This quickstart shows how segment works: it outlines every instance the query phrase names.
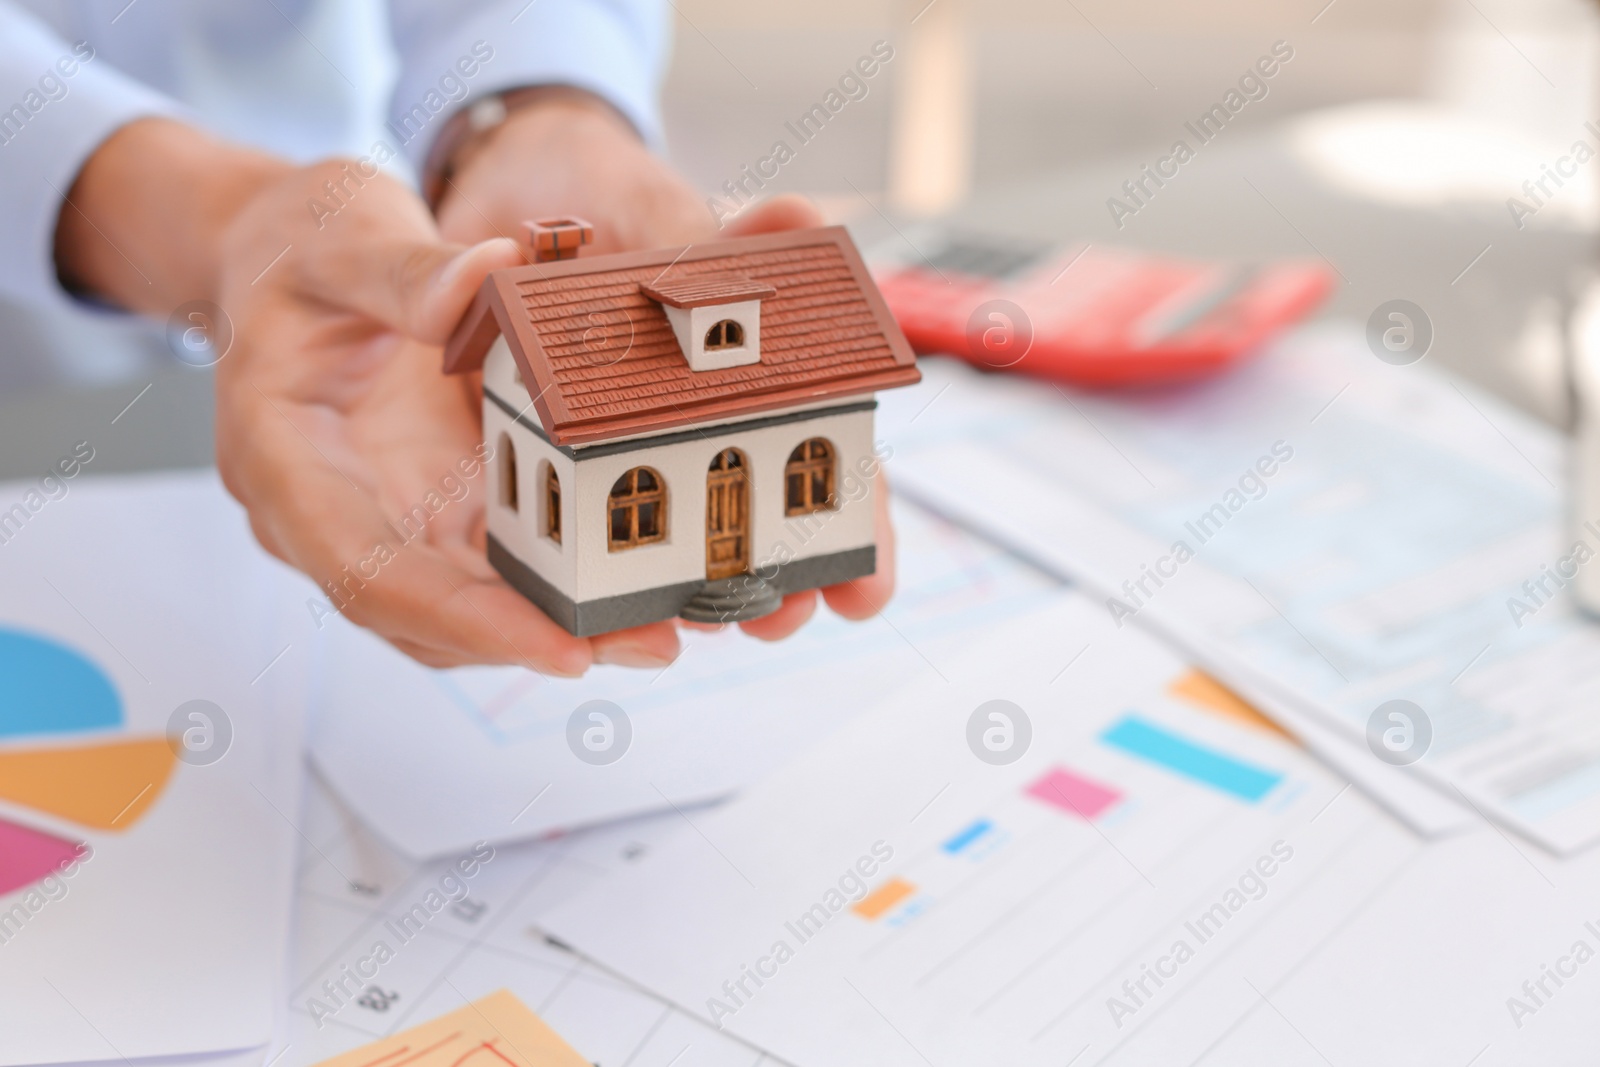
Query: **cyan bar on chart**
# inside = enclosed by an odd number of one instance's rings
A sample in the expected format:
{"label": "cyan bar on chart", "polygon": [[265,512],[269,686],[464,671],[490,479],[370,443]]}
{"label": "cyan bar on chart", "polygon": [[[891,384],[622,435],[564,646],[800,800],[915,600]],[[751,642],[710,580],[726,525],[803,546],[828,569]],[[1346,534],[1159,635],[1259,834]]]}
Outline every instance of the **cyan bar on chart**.
{"label": "cyan bar on chart", "polygon": [[1259,801],[1282,780],[1282,775],[1198,744],[1137,716],[1125,716],[1102,735],[1101,740],[1108,745],[1162,767],[1181,776],[1251,802]]}

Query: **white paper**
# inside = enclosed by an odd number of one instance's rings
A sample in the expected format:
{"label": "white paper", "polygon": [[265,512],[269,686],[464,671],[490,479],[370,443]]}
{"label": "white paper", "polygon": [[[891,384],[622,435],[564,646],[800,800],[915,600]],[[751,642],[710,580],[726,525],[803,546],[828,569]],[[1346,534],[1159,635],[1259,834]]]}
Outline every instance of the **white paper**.
{"label": "white paper", "polygon": [[[1111,579],[1097,580],[1098,571],[1085,562],[1084,546],[1100,547],[1119,554],[1138,547],[1118,523],[1093,506],[1069,498],[989,452],[981,443],[966,443],[913,452],[903,481],[908,492],[953,520],[983,532],[1012,551],[1062,574],[1082,578],[1089,588],[1107,587]],[[1309,708],[1304,695],[1226,652],[1204,627],[1191,626],[1167,613],[1144,612],[1131,625],[1147,625],[1209,666],[1241,695],[1274,718],[1341,775],[1349,779],[1417,831],[1431,837],[1457,832],[1475,824],[1470,808],[1394,766],[1375,760],[1366,745]],[[964,470],[968,478],[955,482],[919,479],[920,464],[938,467],[945,478]],[[968,481],[981,488],[968,493],[955,487]],[[1063,539],[1052,531],[1073,530],[1071,538]]]}
{"label": "white paper", "polygon": [[[862,623],[845,622],[822,607],[804,630],[780,643],[763,643],[736,632],[683,632],[683,651],[672,666],[653,672],[601,666],[579,680],[552,679],[518,668],[426,669],[342,620],[326,624],[314,691],[313,754],[328,780],[375,829],[413,856],[433,856],[484,841],[518,840],[640,813],[705,803],[757,779],[896,687],[939,674],[938,664],[978,634],[1058,594],[1059,584],[950,524],[915,508],[896,507],[899,593],[884,615]],[[568,718],[585,702],[598,699],[615,702],[632,723],[631,748],[615,763],[594,766],[578,760],[568,742]]]}
{"label": "white paper", "polygon": [[[28,886],[0,898],[0,915],[27,912],[0,949],[0,1065],[192,1055],[264,1045],[272,1036],[289,915],[303,736],[295,675],[305,658],[281,653],[287,641],[280,611],[288,577],[254,545],[241,510],[228,499],[213,474],[73,479],[0,546],[0,625],[72,648],[109,680],[121,702],[121,721],[86,730],[13,733],[0,739],[0,757],[165,738],[174,709],[193,699],[212,701],[232,726],[231,746],[210,765],[173,761],[169,778],[144,782],[157,798],[121,825],[89,826],[26,802],[0,802],[0,820],[91,846],[60,895],[33,909]],[[0,485],[0,506],[28,499],[28,484]],[[14,678],[0,701],[18,693]],[[145,789],[128,799],[135,811]]]}
{"label": "white paper", "polygon": [[[1553,582],[1537,603],[1526,587],[1570,552],[1558,489],[1565,475],[1556,435],[1473,388],[1441,378],[1424,366],[1394,367],[1380,362],[1347,330],[1320,330],[1292,337],[1229,377],[1183,389],[1091,396],[930,362],[919,419],[886,397],[888,432],[897,427],[899,481],[907,491],[1060,571],[1071,571],[1105,599],[1114,596],[1242,689],[1267,685],[1280,697],[1264,710],[1317,716],[1359,754],[1368,719],[1388,699],[1414,700],[1432,721],[1432,749],[1407,772],[1458,805],[1464,800],[1557,851],[1572,851],[1600,835],[1600,730],[1589,713],[1600,678],[1600,632],[1579,617]],[[1197,529],[1196,520],[1221,504],[1225,520]],[[1274,469],[1241,490],[1241,480],[1259,464]],[[1177,564],[1175,546],[1181,540],[1195,556]],[[1156,586],[1146,568],[1174,571]]]}
{"label": "white paper", "polygon": [[[420,864],[402,856],[361,824],[324,785],[314,779],[302,827],[305,836],[297,882],[293,966],[284,1006],[287,1023],[283,1037],[254,1060],[282,1067],[306,1067],[445,1013],[500,988],[510,989],[591,1062],[612,1067],[752,1067],[765,1058],[734,1037],[716,1031],[625,980],[609,975],[548,941],[532,927],[538,913],[583,892],[613,870],[637,862],[651,843],[685,823],[676,813],[601,828],[549,842],[488,848],[489,858],[462,877],[456,856]],[[375,946],[381,942],[391,951],[388,960],[377,964]],[[430,889],[441,893],[439,909],[428,912]],[[428,918],[413,917],[403,928],[400,922],[419,905]],[[348,991],[328,990],[324,983],[346,981]]]}
{"label": "white paper", "polygon": [[[1289,743],[1169,700],[1166,683],[1186,666],[1133,627],[1115,631],[1097,607],[1082,601],[1043,615],[950,668],[951,685],[922,687],[841,731],[816,750],[544,917],[545,927],[587,955],[798,1067],[1191,1063],[1588,1064],[1600,1026],[1576,977],[1529,1016],[1514,1017],[1507,1003],[1546,963],[1571,972],[1574,941],[1597,947],[1600,858],[1556,863],[1487,827],[1429,846]],[[1280,777],[1254,801],[1222,792],[1115,748],[1105,731],[1131,715]],[[1034,741],[1022,761],[1001,768],[980,763],[967,747],[965,724],[975,705],[998,696],[1013,700],[1031,716]],[[1023,790],[1053,765],[1113,787],[1122,797],[1087,820],[1038,802]],[[828,903],[829,891],[859,897],[843,877],[884,844],[894,853],[866,879],[874,891],[896,878],[916,887],[898,906],[872,919]],[[1086,645],[1084,656],[1057,680],[1036,636],[1044,631]],[[818,905],[832,910],[808,927],[794,924]],[[973,840],[966,829],[981,819],[991,828]]]}

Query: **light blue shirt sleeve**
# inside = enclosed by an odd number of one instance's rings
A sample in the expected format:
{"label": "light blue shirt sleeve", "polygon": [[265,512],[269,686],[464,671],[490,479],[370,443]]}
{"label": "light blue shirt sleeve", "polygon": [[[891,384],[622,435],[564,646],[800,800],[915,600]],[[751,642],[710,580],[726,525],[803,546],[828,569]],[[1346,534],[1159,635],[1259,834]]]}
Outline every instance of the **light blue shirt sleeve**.
{"label": "light blue shirt sleeve", "polygon": [[74,302],[59,285],[54,260],[54,235],[60,210],[74,210],[62,203],[85,162],[112,132],[137,118],[178,113],[178,105],[98,60],[92,43],[65,40],[7,0],[0,0],[0,295],[31,303],[66,305]]}
{"label": "light blue shirt sleeve", "polygon": [[593,92],[619,110],[651,146],[660,149],[663,138],[657,98],[669,47],[669,25],[663,0],[389,0],[393,32],[401,67],[391,107],[389,131],[404,144],[404,152],[419,169],[440,129],[453,112],[484,95],[522,86],[562,84]]}
{"label": "light blue shirt sleeve", "polygon": [[[38,0],[0,0],[0,297],[34,304],[77,304],[58,284],[53,255],[54,234],[64,198],[87,159],[118,128],[141,117],[171,116],[194,120],[209,109],[230,138],[265,143],[262,115],[281,124],[281,112],[305,124],[304,108],[270,106],[273,90],[296,104],[289,86],[242,79],[233,87],[230,75],[252,64],[233,61],[241,33],[267,57],[305,39],[312,59],[330,65],[329,45],[312,46],[293,19],[308,20],[315,0],[276,3],[263,10],[220,8],[202,25],[193,25],[183,5],[145,0],[119,25],[82,18],[87,8]],[[657,98],[670,42],[666,0],[381,0],[388,5],[390,33],[400,64],[383,137],[418,168],[450,115],[482,95],[522,86],[560,84],[592,91],[616,107],[654,148],[663,144]],[[215,106],[229,89],[255,108]],[[355,100],[336,101],[323,92],[322,108],[354,106]],[[346,29],[370,31],[376,47],[381,31],[377,24]],[[74,26],[92,34],[90,41],[78,41]],[[338,72],[356,71],[341,55]],[[326,0],[329,9],[349,6]]]}

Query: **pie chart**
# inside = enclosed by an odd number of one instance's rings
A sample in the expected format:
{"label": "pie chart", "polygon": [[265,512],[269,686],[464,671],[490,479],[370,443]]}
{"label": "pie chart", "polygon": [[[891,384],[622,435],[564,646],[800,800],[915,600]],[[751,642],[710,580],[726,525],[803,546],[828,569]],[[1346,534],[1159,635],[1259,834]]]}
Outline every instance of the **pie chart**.
{"label": "pie chart", "polygon": [[[161,795],[176,765],[176,755],[164,736],[129,737],[125,733],[124,703],[111,678],[89,656],[50,637],[0,626],[0,802],[93,831],[121,833],[137,823]],[[60,870],[85,853],[85,842],[0,817],[0,896],[23,889]]]}

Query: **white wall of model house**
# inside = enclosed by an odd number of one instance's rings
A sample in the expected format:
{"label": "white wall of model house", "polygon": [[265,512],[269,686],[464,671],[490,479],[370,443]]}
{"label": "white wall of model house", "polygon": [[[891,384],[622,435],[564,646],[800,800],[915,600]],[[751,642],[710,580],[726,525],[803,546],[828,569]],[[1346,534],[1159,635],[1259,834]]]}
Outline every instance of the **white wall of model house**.
{"label": "white wall of model house", "polygon": [[[615,453],[573,460],[485,397],[484,437],[498,452],[489,469],[488,529],[505,548],[572,600],[580,602],[706,578],[706,504],[708,468],[719,452],[732,446],[745,454],[749,482],[750,554],[753,568],[775,560],[797,560],[868,546],[875,542],[874,503],[873,411],[869,410],[815,416],[775,425],[652,445]],[[612,553],[607,540],[609,491],[620,476],[637,465],[655,469],[666,486],[667,530],[664,540]],[[828,440],[835,451],[838,509],[791,518],[785,515],[785,466],[796,445],[815,436]],[[484,389],[536,420],[503,338],[493,345],[484,365]],[[545,471],[553,466],[561,482],[561,543],[545,536]],[[515,447],[518,509],[504,507],[498,481],[505,466],[499,453],[503,436]],[[829,401],[823,408],[872,399],[868,395]],[[696,428],[675,426],[668,434]]]}

